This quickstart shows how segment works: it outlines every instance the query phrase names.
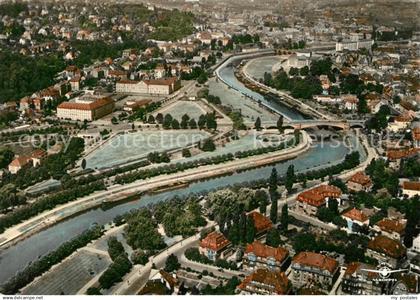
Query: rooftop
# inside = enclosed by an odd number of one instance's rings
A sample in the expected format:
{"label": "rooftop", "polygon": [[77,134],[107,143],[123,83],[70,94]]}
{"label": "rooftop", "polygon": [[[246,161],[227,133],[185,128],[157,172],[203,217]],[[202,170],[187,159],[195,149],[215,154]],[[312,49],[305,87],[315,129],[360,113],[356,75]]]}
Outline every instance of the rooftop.
{"label": "rooftop", "polygon": [[272,227],[272,223],[270,219],[261,214],[261,213],[253,211],[247,215],[249,216],[253,219],[256,231],[259,233],[267,230],[271,228]]}
{"label": "rooftop", "polygon": [[57,108],[60,109],[64,109],[85,110],[94,110],[109,104],[110,104],[114,103],[112,99],[107,97],[105,97],[94,101],[90,103],[85,103],[65,102],[61,103]]}
{"label": "rooftop", "polygon": [[352,209],[342,214],[342,216],[347,217],[347,218],[361,222],[365,222],[365,221],[369,220],[368,216],[366,215],[361,211],[355,208],[352,208]]}
{"label": "rooftop", "polygon": [[342,193],[340,189],[338,187],[330,185],[322,185],[303,192],[298,195],[297,200],[301,202],[305,202],[311,205],[319,207],[325,204],[325,201],[327,197],[340,197]]}
{"label": "rooftop", "polygon": [[214,231],[210,233],[204,238],[204,239],[200,241],[200,247],[205,248],[207,248],[217,252],[224,248],[229,244],[230,244],[229,240],[227,240],[223,234],[219,232]]}
{"label": "rooftop", "polygon": [[258,257],[268,258],[271,257],[275,258],[275,260],[281,262],[285,260],[288,257],[289,253],[287,249],[279,247],[277,248],[272,247],[265,245],[258,241],[256,241],[251,244],[247,244],[246,248],[245,253],[253,253]]}
{"label": "rooftop", "polygon": [[389,233],[396,232],[400,234],[404,232],[405,231],[406,223],[399,220],[393,220],[386,218],[385,218],[376,223],[376,224],[381,230]]}
{"label": "rooftop", "polygon": [[248,290],[248,286],[251,286],[251,290],[253,290],[252,285],[264,285],[265,289],[269,291],[270,293],[279,295],[283,295],[288,293],[289,289],[289,280],[284,272],[273,272],[266,269],[258,269],[253,273],[245,278],[238,287],[239,289],[244,290]]}
{"label": "rooftop", "polygon": [[338,267],[338,262],[334,259],[324,255],[318,253],[310,252],[300,252],[293,258],[292,263],[293,264],[298,264],[328,271],[329,273],[334,274]]}
{"label": "rooftop", "polygon": [[391,239],[385,236],[378,236],[368,242],[368,249],[370,249],[376,252],[382,253],[393,258],[399,258],[403,257],[406,253],[406,248],[399,242]]}
{"label": "rooftop", "polygon": [[347,181],[352,182],[359,184],[363,186],[371,186],[372,184],[372,182],[369,176],[367,176],[364,172],[360,171],[355,174]]}

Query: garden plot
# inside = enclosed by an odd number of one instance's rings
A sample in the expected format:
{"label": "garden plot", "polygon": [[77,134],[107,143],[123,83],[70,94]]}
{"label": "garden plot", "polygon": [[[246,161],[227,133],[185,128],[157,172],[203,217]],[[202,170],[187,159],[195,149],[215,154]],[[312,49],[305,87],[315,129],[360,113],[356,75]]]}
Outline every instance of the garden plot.
{"label": "garden plot", "polygon": [[169,114],[175,119],[181,121],[183,115],[186,114],[191,118],[193,118],[197,121],[200,115],[205,115],[208,111],[197,101],[178,101],[160,109],[154,113],[154,118],[159,113],[164,115]]}
{"label": "garden plot", "polygon": [[246,97],[237,91],[233,89],[229,89],[225,84],[212,78],[209,81],[209,90],[210,94],[220,97],[222,104],[235,110],[240,111],[242,115],[245,122],[250,123],[254,123],[259,116],[264,126],[265,121],[266,122],[270,123],[278,121],[278,116],[269,112],[250,99]]}
{"label": "garden plot", "polygon": [[149,153],[157,151],[159,152],[172,150],[185,147],[210,137],[210,134],[204,131],[194,130],[171,130],[167,131],[144,131],[119,135],[114,137],[86,157],[86,168],[98,169],[107,168],[132,161],[138,160],[146,157]]}

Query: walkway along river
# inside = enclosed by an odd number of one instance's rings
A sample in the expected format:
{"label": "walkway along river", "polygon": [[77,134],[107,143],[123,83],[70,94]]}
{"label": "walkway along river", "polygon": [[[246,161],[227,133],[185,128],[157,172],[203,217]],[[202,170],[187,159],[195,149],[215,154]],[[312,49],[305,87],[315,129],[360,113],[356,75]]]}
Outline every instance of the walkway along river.
{"label": "walkway along river", "polygon": [[[147,195],[138,200],[118,205],[111,208],[105,211],[100,208],[85,212],[67,220],[56,224],[43,231],[39,232],[16,244],[4,250],[0,254],[0,284],[4,283],[17,272],[21,270],[31,262],[55,249],[64,242],[78,235],[94,223],[102,225],[112,221],[115,216],[119,215],[131,210],[169,199],[176,195],[181,196],[187,195],[191,193],[204,193],[207,191],[220,188],[239,183],[268,178],[273,167],[272,165],[219,178],[213,178],[202,182],[194,183],[187,187],[179,190],[173,190],[159,194]],[[342,161],[345,155],[351,151],[343,144],[324,143],[323,145],[318,144],[300,157],[289,161],[278,163],[275,165],[280,175],[285,174],[287,168],[290,164],[294,165],[297,172],[307,170],[313,168],[325,167],[332,164],[336,164]],[[361,151],[361,159],[364,159],[365,154],[363,149],[352,149]],[[229,65],[223,68],[233,69]],[[225,74],[231,74],[227,70]],[[287,108],[283,108],[286,112]]]}

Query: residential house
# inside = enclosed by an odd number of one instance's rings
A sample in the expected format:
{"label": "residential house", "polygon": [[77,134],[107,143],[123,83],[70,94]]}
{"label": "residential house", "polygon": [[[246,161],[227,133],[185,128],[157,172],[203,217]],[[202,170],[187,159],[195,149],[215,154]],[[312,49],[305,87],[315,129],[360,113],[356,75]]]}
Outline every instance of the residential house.
{"label": "residential house", "polygon": [[180,282],[175,274],[170,274],[163,270],[152,269],[150,273],[149,279],[143,288],[140,290],[139,295],[177,295],[179,292]]}
{"label": "residential house", "polygon": [[358,262],[353,262],[347,265],[342,281],[341,289],[343,293],[351,295],[380,295],[382,291],[381,288],[381,283],[375,280],[379,275],[378,273],[370,272],[366,270],[376,270],[375,266],[370,265]]}
{"label": "residential house", "polygon": [[398,267],[406,256],[406,249],[401,243],[383,235],[376,237],[369,241],[366,253],[367,256],[373,258],[377,260],[381,263],[386,263],[394,268]]}
{"label": "residential house", "polygon": [[284,272],[274,271],[269,270],[265,269],[258,269],[253,273],[245,278],[237,288],[239,294],[244,295],[286,295],[290,292],[291,288],[290,282],[288,278]]}
{"label": "residential house", "polygon": [[404,181],[402,184],[402,194],[407,196],[410,198],[420,194],[420,182],[416,181]]}
{"label": "residential house", "polygon": [[258,212],[254,211],[248,214],[249,217],[251,217],[254,223],[255,228],[257,235],[258,235],[262,234],[266,232],[270,229],[272,228],[272,223],[270,219]]}
{"label": "residential house", "polygon": [[291,268],[292,269],[290,277],[294,287],[317,287],[322,290],[327,291],[330,289],[337,278],[339,273],[339,263],[334,259],[318,253],[310,252],[300,252],[292,259]]}
{"label": "residential house", "polygon": [[219,232],[214,231],[210,233],[205,237],[205,238],[200,241],[199,248],[199,252],[203,255],[204,255],[209,259],[213,261],[215,261],[219,258],[223,258],[223,253],[227,248],[230,244],[230,241],[226,239],[224,235],[223,234]]}
{"label": "residential house", "polygon": [[11,174],[15,174],[25,166],[29,164],[31,162],[31,158],[28,156],[20,156],[16,158],[8,165],[8,169]]}
{"label": "residential house", "polygon": [[337,199],[339,203],[342,192],[338,187],[329,185],[322,185],[306,191],[300,193],[297,197],[297,202],[295,206],[296,211],[307,214],[308,215],[315,216],[319,208],[327,205],[327,201],[331,198]]}
{"label": "residential house", "polygon": [[347,222],[348,229],[351,231],[356,231],[357,226],[361,227],[365,226],[369,226],[369,220],[368,216],[363,213],[362,211],[355,208],[353,208],[342,214],[343,220],[344,218]]}
{"label": "residential house", "polygon": [[360,171],[353,175],[347,182],[348,191],[349,190],[355,192],[363,191],[368,192],[371,190],[372,186],[372,182],[369,176],[368,176],[362,171]]}
{"label": "residential house", "polygon": [[279,271],[284,270],[287,265],[289,257],[289,253],[287,249],[280,247],[272,247],[265,245],[258,241],[255,241],[251,244],[247,244],[244,255],[243,259],[243,263],[244,269],[248,270],[252,270],[264,268],[268,269],[271,271]]}
{"label": "residential house", "polygon": [[375,224],[373,227],[374,230],[381,233],[381,235],[385,236],[392,239],[402,242],[404,237],[406,224],[406,220],[398,220],[394,219],[384,218]]}

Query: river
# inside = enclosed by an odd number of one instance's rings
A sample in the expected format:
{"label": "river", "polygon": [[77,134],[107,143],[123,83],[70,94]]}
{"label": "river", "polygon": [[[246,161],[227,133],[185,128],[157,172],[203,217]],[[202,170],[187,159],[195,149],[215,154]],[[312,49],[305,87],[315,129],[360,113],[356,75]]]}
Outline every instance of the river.
{"label": "river", "polygon": [[[206,181],[194,183],[187,187],[179,190],[174,190],[159,194],[147,195],[138,200],[126,203],[122,203],[105,211],[99,208],[82,213],[72,218],[54,225],[47,229],[37,233],[26,239],[4,250],[0,254],[0,284],[3,283],[17,272],[21,270],[31,262],[55,249],[64,242],[78,235],[94,223],[102,225],[111,222],[115,216],[122,214],[131,210],[169,199],[176,195],[181,196],[187,195],[191,193],[203,193],[207,191],[228,186],[233,184],[268,178],[273,166],[268,166],[223,177],[210,179]],[[285,162],[278,163],[275,165],[280,175],[285,174],[287,167],[291,164],[295,165],[295,171],[304,171],[311,168],[324,167],[328,165],[335,164],[343,160],[344,156],[351,151],[343,144],[339,144],[328,142],[322,145],[315,143],[313,148],[298,158]],[[237,87],[245,89],[241,83],[234,80],[233,71],[232,67],[226,66],[220,70],[225,79],[234,82]],[[281,110],[290,117],[297,118],[303,118],[303,116],[279,104],[275,104]],[[255,96],[264,99],[261,95],[255,93]],[[365,155],[364,151],[360,151],[364,160]],[[244,92],[250,92],[247,88]],[[271,101],[269,105],[274,105]]]}

